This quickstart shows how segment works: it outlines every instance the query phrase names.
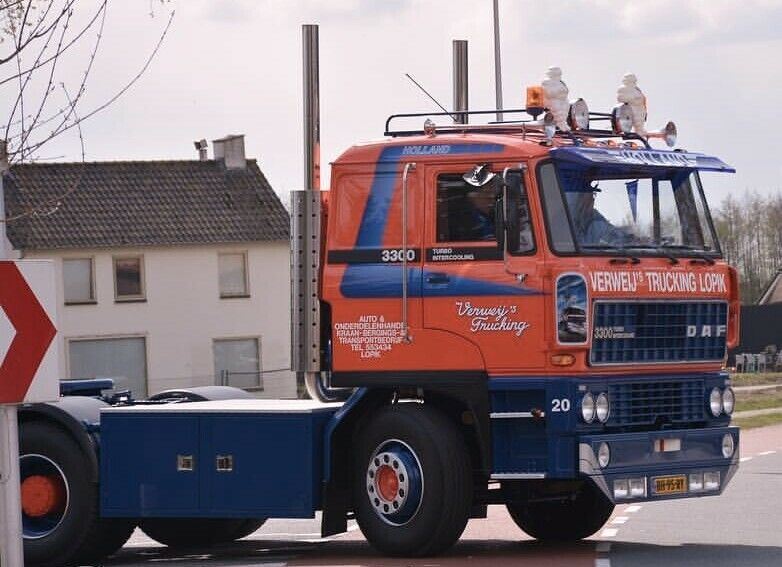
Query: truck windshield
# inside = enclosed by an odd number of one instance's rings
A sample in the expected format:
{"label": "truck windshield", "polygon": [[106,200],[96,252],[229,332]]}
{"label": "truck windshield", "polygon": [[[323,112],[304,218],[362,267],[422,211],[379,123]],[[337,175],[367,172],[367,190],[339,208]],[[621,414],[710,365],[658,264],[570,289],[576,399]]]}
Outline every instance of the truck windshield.
{"label": "truck windshield", "polygon": [[542,191],[553,249],[558,252],[592,254],[610,252],[657,255],[718,255],[720,251],[697,171],[691,170],[667,170],[654,175],[640,171],[602,170],[593,168],[561,167],[546,162],[540,167],[538,176]]}

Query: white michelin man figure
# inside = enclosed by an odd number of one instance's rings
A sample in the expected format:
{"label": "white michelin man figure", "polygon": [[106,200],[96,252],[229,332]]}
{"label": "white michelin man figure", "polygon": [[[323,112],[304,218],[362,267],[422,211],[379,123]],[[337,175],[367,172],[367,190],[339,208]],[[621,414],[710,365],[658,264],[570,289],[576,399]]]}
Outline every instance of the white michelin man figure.
{"label": "white michelin man figure", "polygon": [[569,90],[567,86],[561,79],[562,72],[559,67],[549,67],[542,83],[544,98],[544,105],[550,110],[553,115],[556,126],[562,131],[569,131],[570,129],[567,123],[569,108],[568,94]]}
{"label": "white michelin man figure", "polygon": [[646,98],[643,92],[638,88],[636,75],[629,73],[623,76],[622,82],[617,91],[617,101],[621,103],[626,103],[630,105],[633,113],[633,126],[636,133],[645,137],[647,133],[645,128],[645,124],[647,116],[647,109]]}

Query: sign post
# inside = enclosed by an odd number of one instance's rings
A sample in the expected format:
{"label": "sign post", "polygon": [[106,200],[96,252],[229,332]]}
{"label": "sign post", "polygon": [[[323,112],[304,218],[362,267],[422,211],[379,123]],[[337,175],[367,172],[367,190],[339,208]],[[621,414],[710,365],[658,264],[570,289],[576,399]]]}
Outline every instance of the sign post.
{"label": "sign post", "polygon": [[0,140],[0,567],[20,567],[24,566],[21,493],[19,458],[18,405],[22,403],[53,401],[59,397],[59,359],[56,338],[56,291],[53,262],[33,260],[12,261],[10,244],[7,239],[3,178],[8,166],[5,141]]}
{"label": "sign post", "polygon": [[55,401],[59,395],[58,345],[56,341],[56,293],[53,261],[45,260],[0,260],[0,519],[0,567],[19,567],[23,565],[22,503],[20,496],[19,447],[17,405],[24,403]]}
{"label": "sign post", "polygon": [[24,566],[21,514],[20,483],[18,457],[19,453],[18,438],[17,405],[1,405],[0,410],[0,513],[3,521],[0,525],[0,566],[19,567]]}

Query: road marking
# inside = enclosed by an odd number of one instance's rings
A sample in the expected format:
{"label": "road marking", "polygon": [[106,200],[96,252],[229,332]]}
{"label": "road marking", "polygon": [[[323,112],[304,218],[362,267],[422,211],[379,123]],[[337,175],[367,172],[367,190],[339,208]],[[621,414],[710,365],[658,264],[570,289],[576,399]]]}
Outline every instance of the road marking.
{"label": "road marking", "polygon": [[764,456],[774,454],[777,452],[774,450],[768,450],[770,451],[766,451],[758,453],[758,456]]}
{"label": "road marking", "polygon": [[626,513],[634,513],[640,510],[641,509],[641,505],[629,505],[625,510]]}
{"label": "road marking", "polygon": [[611,565],[609,555],[611,548],[611,543],[603,541],[604,542],[598,542],[596,546],[596,550],[597,556],[595,560],[595,567],[610,567]]}
{"label": "road marking", "polygon": [[625,516],[618,516],[612,520],[611,524],[622,524],[626,523],[629,519],[629,517]]}
{"label": "road marking", "polygon": [[747,457],[742,457],[740,458],[740,462],[745,462],[749,461],[753,459],[753,457],[749,456]]}
{"label": "road marking", "polygon": [[601,532],[600,537],[613,537],[617,535],[618,529],[612,528],[606,528]]}

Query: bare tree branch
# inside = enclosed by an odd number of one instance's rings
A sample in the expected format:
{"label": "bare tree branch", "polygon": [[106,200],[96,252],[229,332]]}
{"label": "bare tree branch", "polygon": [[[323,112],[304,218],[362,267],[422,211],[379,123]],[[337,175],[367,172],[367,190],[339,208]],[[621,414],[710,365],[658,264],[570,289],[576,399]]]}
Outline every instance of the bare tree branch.
{"label": "bare tree branch", "polygon": [[[157,43],[139,72],[123,87],[114,95],[105,102],[81,117],[78,123],[90,118],[108,107],[123,95],[142,77],[157,54],[169,30],[176,12],[172,11],[170,15],[167,23]],[[50,135],[44,139],[28,148],[26,152],[34,152],[46,143],[77,125],[77,123],[67,123],[67,114],[66,117]],[[16,155],[19,152],[9,152],[9,158]]]}
{"label": "bare tree branch", "polygon": [[[173,22],[175,13],[172,9],[153,48],[138,72],[107,100],[85,113],[79,109],[100,47],[108,12],[108,0],[101,0],[93,13],[87,13],[87,22],[72,33],[72,25],[77,4],[76,0],[0,0],[0,43],[13,42],[10,52],[0,58],[0,69],[13,61],[16,70],[0,81],[0,87],[15,88],[14,99],[6,119],[4,139],[9,143],[8,155],[13,164],[39,161],[38,151],[53,139],[75,128],[78,134],[83,165],[86,159],[85,144],[81,123],[112,105],[138,82],[146,72],[160,50]],[[95,38],[87,56],[75,91],[56,76],[61,73],[63,56],[88,35],[94,33]],[[33,204],[5,219],[0,219],[0,223],[36,216],[45,216],[55,213],[67,197],[77,190],[84,171],[55,197]],[[49,107],[57,104],[56,83],[60,86],[65,102],[53,113]],[[170,0],[150,0],[150,13],[155,16],[154,4],[167,4]],[[42,131],[43,126],[48,126],[48,132]]]}

